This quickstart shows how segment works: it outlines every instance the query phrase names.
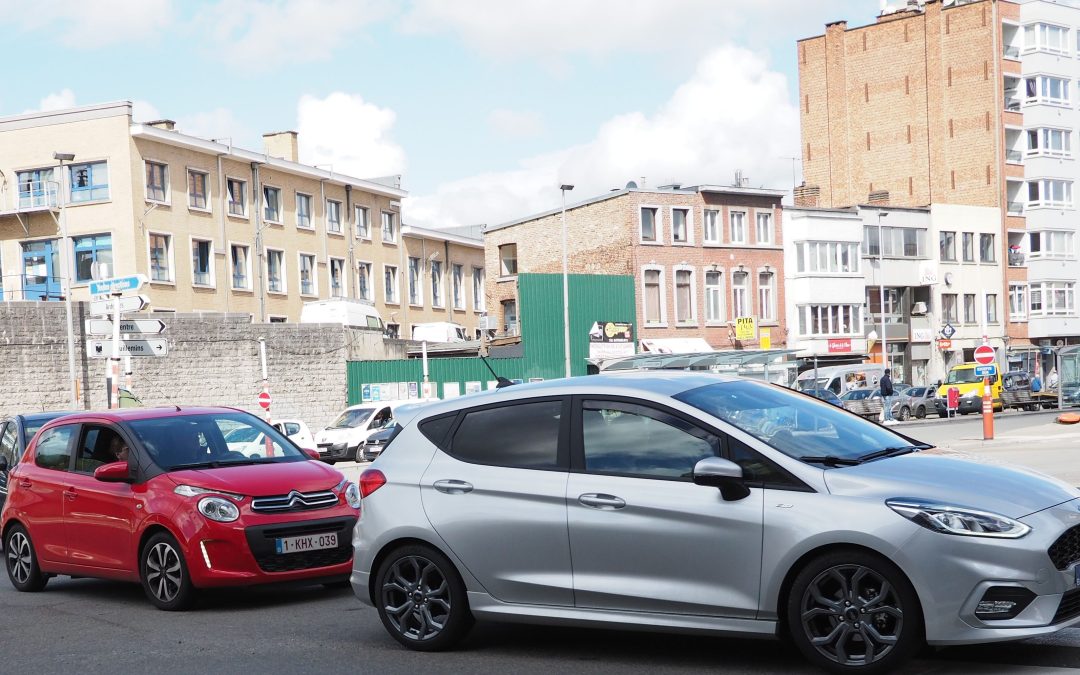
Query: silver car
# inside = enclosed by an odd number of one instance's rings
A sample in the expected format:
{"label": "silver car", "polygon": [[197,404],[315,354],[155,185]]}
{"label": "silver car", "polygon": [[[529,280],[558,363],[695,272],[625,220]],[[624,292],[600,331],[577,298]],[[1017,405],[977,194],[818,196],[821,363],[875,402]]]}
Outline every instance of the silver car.
{"label": "silver car", "polygon": [[377,608],[386,629],[399,643],[416,650],[445,650],[463,637],[474,619],[757,636],[786,636],[815,664],[839,672],[888,672],[924,644],[950,645],[1012,640],[1056,632],[1080,621],[1080,491],[1025,469],[986,464],[942,452],[809,396],[762,382],[703,374],[667,372],[593,376],[516,386],[438,403],[398,419],[403,429],[361,478],[362,512],[355,529],[353,587],[358,599]]}

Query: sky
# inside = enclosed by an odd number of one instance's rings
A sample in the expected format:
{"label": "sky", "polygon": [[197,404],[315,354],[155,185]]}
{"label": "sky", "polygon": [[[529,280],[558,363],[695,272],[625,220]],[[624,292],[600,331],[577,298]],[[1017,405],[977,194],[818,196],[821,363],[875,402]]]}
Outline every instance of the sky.
{"label": "sky", "polygon": [[298,130],[301,161],[362,178],[400,174],[409,196],[403,205],[405,223],[431,227],[501,223],[559,206],[561,184],[575,184],[568,202],[588,199],[633,180],[641,184],[731,184],[738,169],[754,187],[791,188],[800,153],[795,40],[823,33],[825,23],[844,18],[853,26],[871,22],[880,8],[878,0],[157,0],[55,0],[33,3],[0,0],[0,24],[10,61],[0,93],[0,116],[119,100],[132,100],[136,121],[171,118],[182,132],[206,138],[230,138],[236,146],[261,151],[263,132]]}

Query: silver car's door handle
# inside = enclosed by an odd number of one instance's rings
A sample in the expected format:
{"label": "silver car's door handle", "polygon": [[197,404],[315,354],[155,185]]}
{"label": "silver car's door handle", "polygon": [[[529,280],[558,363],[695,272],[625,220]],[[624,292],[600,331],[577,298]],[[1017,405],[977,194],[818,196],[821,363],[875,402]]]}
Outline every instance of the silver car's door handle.
{"label": "silver car's door handle", "polygon": [[463,494],[473,491],[473,486],[469,483],[461,480],[451,479],[434,481],[433,486],[437,491],[448,494]]}
{"label": "silver car's door handle", "polygon": [[605,494],[592,493],[580,495],[578,500],[582,505],[594,508],[609,510],[620,509],[626,506],[626,501],[613,495]]}

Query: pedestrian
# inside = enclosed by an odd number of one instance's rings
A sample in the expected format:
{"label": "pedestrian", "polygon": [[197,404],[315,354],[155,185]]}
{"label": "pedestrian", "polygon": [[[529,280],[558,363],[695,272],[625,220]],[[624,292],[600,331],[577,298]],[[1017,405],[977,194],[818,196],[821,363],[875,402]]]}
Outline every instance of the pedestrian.
{"label": "pedestrian", "polygon": [[1058,383],[1058,374],[1056,369],[1051,371],[1048,380],[1048,388],[1053,389],[1057,387]]}
{"label": "pedestrian", "polygon": [[1042,384],[1041,379],[1037,373],[1031,378],[1031,389],[1032,393],[1036,393],[1040,392],[1042,388]]}
{"label": "pedestrian", "polygon": [[889,423],[895,421],[892,416],[892,399],[894,392],[890,369],[885,369],[884,373],[879,382],[880,393],[882,397],[883,411],[883,423]]}

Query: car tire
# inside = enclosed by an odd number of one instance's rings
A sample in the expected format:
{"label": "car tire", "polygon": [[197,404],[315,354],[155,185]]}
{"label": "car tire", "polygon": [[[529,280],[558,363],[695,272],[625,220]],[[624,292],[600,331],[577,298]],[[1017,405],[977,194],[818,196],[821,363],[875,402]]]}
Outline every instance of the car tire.
{"label": "car tire", "polygon": [[22,525],[17,524],[10,529],[4,541],[5,557],[9,579],[16,590],[23,592],[37,592],[44,589],[50,577],[41,572],[32,541],[28,532]]}
{"label": "car tire", "polygon": [[393,638],[409,649],[428,652],[445,650],[453,647],[466,635],[474,621],[468,605],[465,585],[451,562],[437,550],[423,545],[408,545],[393,551],[381,564],[376,574],[375,600],[383,625]]}
{"label": "car tire", "polygon": [[788,635],[804,657],[819,667],[834,673],[878,674],[892,672],[918,653],[925,643],[923,618],[915,591],[905,575],[894,565],[883,557],[862,550],[837,550],[813,558],[800,570],[792,583],[786,602],[785,615]]}
{"label": "car tire", "polygon": [[355,454],[355,462],[360,463],[366,461],[364,454],[364,446],[358,446]]}
{"label": "car tire", "polygon": [[140,552],[140,578],[146,596],[155,607],[167,611],[182,611],[188,608],[194,600],[195,592],[184,556],[178,542],[171,534],[160,532],[150,537]]}
{"label": "car tire", "polygon": [[911,415],[911,411],[910,407],[906,406],[902,406],[899,411],[897,418],[898,420],[903,421],[910,419]]}
{"label": "car tire", "polygon": [[918,419],[922,419],[926,418],[927,414],[927,409],[923,406],[919,406],[915,412],[915,417]]}

